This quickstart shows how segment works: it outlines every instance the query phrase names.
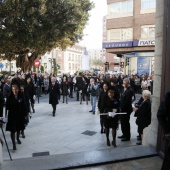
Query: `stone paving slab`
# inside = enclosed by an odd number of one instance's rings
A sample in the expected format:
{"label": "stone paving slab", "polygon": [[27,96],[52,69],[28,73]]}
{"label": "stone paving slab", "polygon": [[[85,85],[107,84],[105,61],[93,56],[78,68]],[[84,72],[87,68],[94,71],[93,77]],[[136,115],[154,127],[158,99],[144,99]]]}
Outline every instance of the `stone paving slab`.
{"label": "stone paving slab", "polygon": [[100,165],[110,163],[114,163],[122,161],[132,160],[134,159],[150,157],[158,155],[154,148],[139,146],[133,146],[133,147],[111,149],[108,149],[99,151],[85,152],[75,153],[65,154],[61,154],[53,156],[43,156],[39,157],[22,159],[11,161],[5,161],[3,166],[5,170],[37,170],[62,169],[67,169],[79,167],[83,167],[95,165]]}

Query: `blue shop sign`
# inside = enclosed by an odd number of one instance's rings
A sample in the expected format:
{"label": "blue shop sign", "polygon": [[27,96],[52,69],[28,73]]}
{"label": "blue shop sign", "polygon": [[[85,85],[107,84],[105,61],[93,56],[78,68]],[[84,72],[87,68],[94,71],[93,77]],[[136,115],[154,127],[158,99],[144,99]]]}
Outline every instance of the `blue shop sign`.
{"label": "blue shop sign", "polygon": [[107,49],[110,48],[126,48],[134,46],[133,45],[133,41],[128,41],[124,42],[104,42],[103,44],[103,48]]}

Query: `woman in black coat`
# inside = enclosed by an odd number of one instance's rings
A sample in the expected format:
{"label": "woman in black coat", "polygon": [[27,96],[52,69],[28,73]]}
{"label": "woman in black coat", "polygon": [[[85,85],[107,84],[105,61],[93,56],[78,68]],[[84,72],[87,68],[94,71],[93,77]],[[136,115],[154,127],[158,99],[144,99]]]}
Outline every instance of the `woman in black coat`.
{"label": "woman in black coat", "polygon": [[56,78],[52,77],[51,80],[51,84],[49,86],[49,104],[51,104],[53,109],[53,113],[52,111],[53,115],[54,118],[55,116],[56,110],[56,106],[58,103],[58,97],[60,92],[59,89],[59,85],[60,84],[56,83]]}
{"label": "woman in black coat", "polygon": [[24,99],[25,108],[25,112],[24,117],[25,117],[24,122],[24,127],[21,131],[22,138],[25,138],[25,134],[24,131],[29,122],[29,118],[30,108],[29,97],[28,92],[24,85],[21,85],[20,88],[21,93]]}
{"label": "woman in black coat", "polygon": [[[119,116],[117,115],[116,115],[113,117],[107,116],[104,121],[105,131],[106,131],[107,145],[110,146],[109,133],[111,127],[112,129],[112,135],[113,139],[112,144],[115,148],[116,146],[116,137],[118,125]],[[114,97],[114,93],[113,89],[109,89],[108,92],[108,94],[104,100],[102,108],[104,109],[104,113],[113,112],[118,112],[119,110],[119,101]]]}
{"label": "woman in black coat", "polygon": [[67,99],[68,95],[69,83],[66,76],[63,76],[63,80],[61,84],[62,93],[63,97],[63,104],[65,101],[65,97],[66,99],[66,104],[68,104],[68,100]]}
{"label": "woman in black coat", "polygon": [[[151,124],[151,103],[150,99],[151,93],[149,90],[144,90],[142,95],[144,100],[139,107],[140,108],[134,108],[135,114],[137,116],[136,123],[138,126],[138,133],[141,134],[141,140],[143,135],[143,130]],[[143,143],[141,142],[137,142],[137,145],[141,145]]]}
{"label": "woman in black coat", "polygon": [[12,91],[11,95],[7,98],[6,106],[8,111],[8,120],[7,124],[6,131],[10,131],[11,133],[11,137],[13,145],[13,150],[14,150],[18,149],[16,147],[15,138],[15,134],[17,131],[17,140],[18,144],[21,144],[21,142],[19,138],[20,132],[24,127],[25,111],[25,102],[23,97],[19,90],[19,89],[18,85],[12,85]]}
{"label": "woman in black coat", "polygon": [[35,88],[31,78],[29,77],[28,76],[26,80],[26,84],[25,88],[28,94],[30,102],[31,102],[31,106],[33,111],[33,113],[35,113],[35,109],[34,106],[35,102],[36,88]]}
{"label": "woman in black coat", "polygon": [[[101,92],[100,93],[98,103],[98,108],[100,112],[100,113],[104,113],[104,108],[102,107],[104,107],[103,103],[106,97],[107,97],[107,93],[108,87],[107,83],[104,83],[103,86],[103,88]],[[100,120],[101,130],[101,134],[105,132],[104,127],[104,121],[106,116],[104,115],[100,115]]]}

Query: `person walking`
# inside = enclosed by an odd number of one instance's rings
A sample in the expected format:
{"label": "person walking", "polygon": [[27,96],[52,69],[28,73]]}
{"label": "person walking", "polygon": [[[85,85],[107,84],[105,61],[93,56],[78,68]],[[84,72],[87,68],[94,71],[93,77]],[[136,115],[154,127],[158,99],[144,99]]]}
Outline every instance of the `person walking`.
{"label": "person walking", "polygon": [[[150,102],[151,92],[148,90],[144,90],[142,94],[143,100],[143,101],[138,108],[134,108],[133,110],[134,110],[136,117],[137,115],[136,123],[138,126],[138,132],[141,136],[140,137],[142,140],[143,136],[143,130],[150,125],[151,121],[151,100]],[[143,143],[140,141],[135,144],[140,145]]]}
{"label": "person walking", "polygon": [[48,76],[45,76],[43,82],[44,80],[44,94],[46,95],[48,91],[49,87],[49,78],[46,77]]}
{"label": "person walking", "polygon": [[75,84],[77,91],[77,101],[79,101],[79,97],[80,91],[82,91],[83,84],[84,84],[82,76],[82,73],[79,73],[79,76],[76,77],[76,84]]}
{"label": "person walking", "polygon": [[68,104],[68,94],[69,84],[67,78],[68,77],[64,75],[63,77],[63,81],[62,82],[61,87],[63,98],[63,103],[65,103],[65,98],[66,100],[66,104]]}
{"label": "person walking", "polygon": [[132,103],[133,91],[130,86],[130,80],[127,78],[126,77],[123,81],[124,88],[124,92],[121,94],[120,105],[120,110],[122,113],[126,113],[125,115],[121,115],[120,118],[121,124],[121,128],[123,135],[118,137],[119,139],[120,137],[121,141],[129,141],[131,137],[130,130],[130,114],[131,114],[133,110],[132,107]]}
{"label": "person walking", "polygon": [[57,78],[53,77],[51,79],[51,84],[49,86],[49,91],[48,89],[49,93],[49,104],[51,104],[53,109],[53,113],[52,111],[53,117],[55,117],[56,111],[56,107],[59,102],[58,101],[58,97],[60,92],[59,88],[59,84],[56,83],[56,79]]}
{"label": "person walking", "polygon": [[11,138],[13,145],[13,150],[16,150],[15,134],[17,131],[17,140],[18,144],[21,144],[21,142],[19,138],[21,129],[24,129],[24,120],[25,108],[24,99],[19,90],[19,89],[18,85],[12,85],[12,91],[11,95],[7,98],[6,106],[8,111],[8,123],[7,121],[6,131],[10,131],[11,133]]}
{"label": "person walking", "polygon": [[[108,85],[109,84],[105,83],[103,84],[103,88],[101,92],[100,93],[98,103],[98,108],[100,112],[100,113],[104,113],[103,103],[107,95]],[[101,130],[101,134],[105,132],[104,125],[104,121],[106,117],[105,115],[100,115],[100,120]]]}
{"label": "person walking", "polygon": [[95,81],[92,77],[90,80],[90,83],[88,87],[88,90],[87,90],[90,94],[90,99],[92,108],[93,109],[88,112],[93,112],[91,113],[95,114],[96,105],[97,97],[98,90],[98,86],[99,85],[95,84]]}
{"label": "person walking", "polygon": [[[112,135],[113,139],[112,144],[115,148],[116,146],[116,137],[118,125],[119,116],[118,115],[114,115],[113,117],[110,115],[109,115],[105,117],[104,123],[106,135],[107,143],[108,146],[110,146],[110,138],[109,140],[110,127],[112,130]],[[114,112],[116,112],[114,113],[119,112],[119,100],[115,98],[114,97],[114,93],[113,89],[109,89],[107,93],[107,96],[105,96],[105,99],[104,99],[102,108],[104,109],[104,113]]]}
{"label": "person walking", "polygon": [[31,107],[34,114],[35,112],[35,108],[34,107],[36,95],[36,89],[33,83],[31,78],[29,76],[26,81],[26,87],[25,87],[27,92],[28,92],[29,99],[31,104]]}
{"label": "person walking", "polygon": [[168,91],[165,95],[165,96],[159,107],[157,114],[157,116],[159,123],[163,130],[164,137],[165,143],[165,155],[163,163],[161,170],[169,170],[170,168],[170,91]]}

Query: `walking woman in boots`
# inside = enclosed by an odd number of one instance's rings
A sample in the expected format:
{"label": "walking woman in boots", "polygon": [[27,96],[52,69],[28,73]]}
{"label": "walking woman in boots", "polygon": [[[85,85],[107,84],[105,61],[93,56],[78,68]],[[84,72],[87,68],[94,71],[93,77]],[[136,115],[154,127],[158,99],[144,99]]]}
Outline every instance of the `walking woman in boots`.
{"label": "walking woman in boots", "polygon": [[7,124],[6,131],[10,131],[11,133],[11,137],[13,145],[13,150],[14,150],[18,149],[16,147],[15,135],[17,131],[17,143],[20,144],[21,144],[21,142],[19,138],[20,134],[20,132],[24,127],[24,120],[25,106],[23,97],[20,92],[19,89],[18,85],[12,85],[12,91],[11,95],[7,98],[6,106],[8,111],[8,120]]}
{"label": "walking woman in boots", "polygon": [[29,99],[31,103],[31,107],[33,111],[34,114],[35,112],[34,106],[35,100],[36,90],[33,83],[31,78],[29,76],[26,81],[26,90],[28,93]]}
{"label": "walking woman in boots", "polygon": [[24,118],[24,127],[21,131],[22,138],[25,138],[25,134],[24,131],[29,122],[29,117],[30,109],[29,96],[27,91],[24,85],[20,85],[20,89],[22,96],[24,100],[25,107]]}
{"label": "walking woman in boots", "polygon": [[[113,139],[112,144],[115,148],[116,146],[116,137],[118,125],[118,121],[119,119],[118,115],[116,115],[113,117],[107,116],[104,121],[105,131],[106,133],[107,145],[110,146],[110,141],[109,137],[110,129],[112,129],[112,135]],[[104,112],[104,113],[113,112],[118,112],[119,110],[119,101],[114,97],[114,93],[113,89],[109,89],[106,97],[104,100],[102,108],[103,108]]]}
{"label": "walking woman in boots", "polygon": [[[103,104],[105,100],[105,98],[106,98],[108,94],[107,95],[108,85],[109,84],[105,83],[103,84],[103,88],[101,92],[100,93],[98,103],[98,108],[100,112],[100,113],[104,113],[104,109],[106,109],[102,107],[105,107]],[[101,134],[105,132],[104,125],[104,120],[105,120],[107,116],[103,115],[101,115],[100,118],[101,132]]]}
{"label": "walking woman in boots", "polygon": [[69,84],[67,79],[67,75],[66,77],[64,74],[63,79],[61,86],[63,98],[63,103],[65,103],[65,98],[66,100],[66,104],[68,104],[68,94]]}
{"label": "walking woman in boots", "polygon": [[49,104],[51,104],[53,109],[53,113],[52,111],[53,117],[55,117],[56,111],[56,107],[58,103],[58,97],[60,92],[59,88],[59,84],[57,82],[56,84],[56,79],[57,78],[53,77],[51,79],[51,84],[49,86]]}

